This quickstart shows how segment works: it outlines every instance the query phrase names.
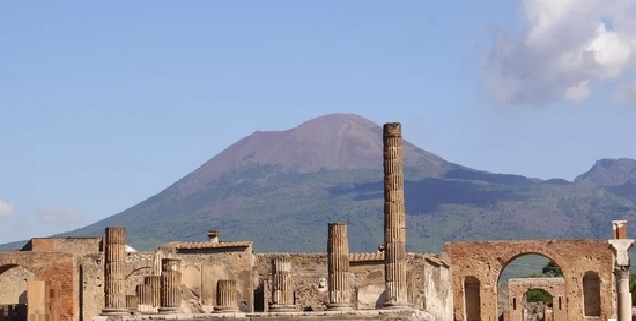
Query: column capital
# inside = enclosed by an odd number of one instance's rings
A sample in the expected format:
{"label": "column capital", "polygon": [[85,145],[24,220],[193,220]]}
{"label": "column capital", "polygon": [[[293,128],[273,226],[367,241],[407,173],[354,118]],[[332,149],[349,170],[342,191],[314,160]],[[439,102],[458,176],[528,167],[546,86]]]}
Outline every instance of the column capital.
{"label": "column capital", "polygon": [[615,265],[629,265],[629,260],[628,251],[633,245],[635,241],[634,239],[613,239],[608,241],[615,255]]}

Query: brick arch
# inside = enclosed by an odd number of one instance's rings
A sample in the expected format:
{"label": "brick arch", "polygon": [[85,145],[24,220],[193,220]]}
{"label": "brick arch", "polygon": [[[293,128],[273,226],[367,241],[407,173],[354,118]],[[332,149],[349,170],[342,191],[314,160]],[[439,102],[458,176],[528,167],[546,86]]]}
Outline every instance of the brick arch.
{"label": "brick arch", "polygon": [[17,252],[8,252],[0,253],[0,270],[5,269],[5,271],[14,266],[19,266],[35,274],[36,278],[41,281],[56,280],[60,281],[61,285],[60,294],[60,316],[62,321],[71,321],[76,319],[79,314],[79,299],[74,295],[74,291],[76,282],[75,263],[73,254],[69,253],[51,252],[37,252],[19,251]]}
{"label": "brick arch", "polygon": [[564,270],[563,265],[566,263],[564,258],[553,250],[551,249],[543,249],[543,251],[539,251],[538,249],[534,249],[530,248],[526,249],[521,248],[508,252],[501,256],[497,257],[497,261],[500,261],[501,267],[497,281],[499,282],[503,271],[508,265],[517,259],[524,256],[530,255],[534,255],[543,257],[549,260],[554,261],[556,265],[560,267],[563,273],[563,277],[567,279],[566,271]]}
{"label": "brick arch", "polygon": [[504,268],[512,261],[521,256],[531,254],[543,256],[553,260],[561,268],[564,275],[567,298],[567,320],[584,320],[583,299],[583,287],[582,283],[584,272],[591,271],[598,273],[601,280],[601,318],[607,319],[615,315],[615,309],[613,297],[614,285],[612,272],[613,268],[613,254],[607,241],[599,240],[528,240],[526,241],[488,241],[466,242],[447,242],[444,249],[451,259],[452,282],[455,320],[462,321],[466,320],[463,304],[457,304],[464,301],[463,278],[469,275],[477,277],[482,285],[480,293],[481,311],[481,320],[494,320],[498,317],[497,308],[497,283]]}
{"label": "brick arch", "polygon": [[554,320],[567,320],[567,308],[565,299],[567,294],[565,286],[565,279],[560,277],[556,278],[516,278],[510,279],[508,284],[509,306],[508,312],[510,317],[508,320],[513,321],[521,320],[521,309],[513,310],[512,307],[512,300],[517,299],[518,307],[521,307],[523,295],[532,289],[539,289],[544,290],[553,297],[553,314]]}

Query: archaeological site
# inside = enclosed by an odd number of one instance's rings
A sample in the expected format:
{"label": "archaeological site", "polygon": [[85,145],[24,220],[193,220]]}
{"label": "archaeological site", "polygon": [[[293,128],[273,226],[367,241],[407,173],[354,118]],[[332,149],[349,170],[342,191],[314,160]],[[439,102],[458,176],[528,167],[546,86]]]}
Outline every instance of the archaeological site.
{"label": "archaeological site", "polygon": [[[536,240],[447,242],[442,253],[410,253],[406,251],[406,229],[401,124],[388,122],[384,126],[384,243],[373,253],[350,253],[347,224],[336,222],[324,226],[328,241],[325,253],[254,253],[251,241],[224,241],[220,231],[210,230],[201,242],[169,242],[150,252],[137,252],[127,248],[125,227],[108,227],[103,235],[85,238],[32,238],[20,251],[0,253],[0,302],[3,320],[35,321],[196,320],[226,319],[231,320],[411,320],[460,321],[522,321],[532,312],[547,321],[632,320],[628,251],[635,241],[627,237],[627,221],[610,221],[614,237],[609,240]],[[564,277],[544,278],[510,279],[507,285],[507,298],[499,300],[497,284],[505,267],[516,258],[528,254],[544,256],[560,266]],[[526,308],[524,298],[528,289],[543,289],[554,298],[553,305]]]}

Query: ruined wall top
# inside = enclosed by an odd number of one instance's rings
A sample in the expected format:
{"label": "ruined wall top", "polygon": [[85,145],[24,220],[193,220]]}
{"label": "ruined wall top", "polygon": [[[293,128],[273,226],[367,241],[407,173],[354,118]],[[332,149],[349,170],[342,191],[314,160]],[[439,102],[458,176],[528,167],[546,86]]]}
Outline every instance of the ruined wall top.
{"label": "ruined wall top", "polygon": [[20,251],[30,251],[34,252],[51,251],[72,253],[80,255],[84,255],[90,253],[97,253],[102,251],[102,247],[103,237],[67,237],[61,238],[32,238],[27,244],[22,247]]}

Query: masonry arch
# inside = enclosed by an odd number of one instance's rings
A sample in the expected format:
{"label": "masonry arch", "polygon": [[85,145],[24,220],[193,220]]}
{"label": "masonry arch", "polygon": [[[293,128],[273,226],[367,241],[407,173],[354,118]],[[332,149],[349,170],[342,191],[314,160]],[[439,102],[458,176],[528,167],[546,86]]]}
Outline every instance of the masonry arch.
{"label": "masonry arch", "polygon": [[614,285],[612,272],[614,258],[606,240],[520,240],[512,241],[446,242],[445,251],[451,259],[452,265],[452,280],[455,321],[468,321],[464,303],[465,295],[464,280],[466,276],[474,276],[480,281],[480,320],[497,320],[497,283],[504,268],[515,259],[521,256],[530,254],[544,256],[554,261],[562,270],[564,279],[566,311],[562,320],[583,320],[585,314],[583,302],[583,281],[584,273],[588,271],[597,273],[600,279],[607,282],[599,282],[600,304],[600,311],[601,319],[612,318],[615,314],[615,306],[613,297]]}
{"label": "masonry arch", "polygon": [[0,305],[23,305],[27,304],[27,282],[38,279],[35,273],[24,267],[18,264],[13,263],[10,263],[0,266],[0,290]]}
{"label": "masonry arch", "polygon": [[567,303],[565,299],[567,292],[565,288],[565,279],[561,277],[550,277],[546,278],[516,278],[508,280],[508,285],[509,301],[516,300],[516,307],[508,311],[508,316],[507,320],[512,321],[519,321],[523,320],[522,302],[529,290],[536,289],[542,290],[546,292],[552,297],[553,301],[552,308],[548,310],[552,317],[551,319],[557,321],[567,320]]}
{"label": "masonry arch", "polygon": [[28,271],[33,274],[34,280],[45,281],[49,281],[54,280],[59,282],[60,289],[59,293],[60,307],[60,315],[61,321],[73,321],[79,314],[79,300],[75,292],[77,282],[75,279],[77,268],[73,253],[51,252],[39,252],[17,251],[15,252],[6,252],[0,253],[0,271],[3,271],[0,276],[7,273],[13,273],[13,268],[20,267]]}

